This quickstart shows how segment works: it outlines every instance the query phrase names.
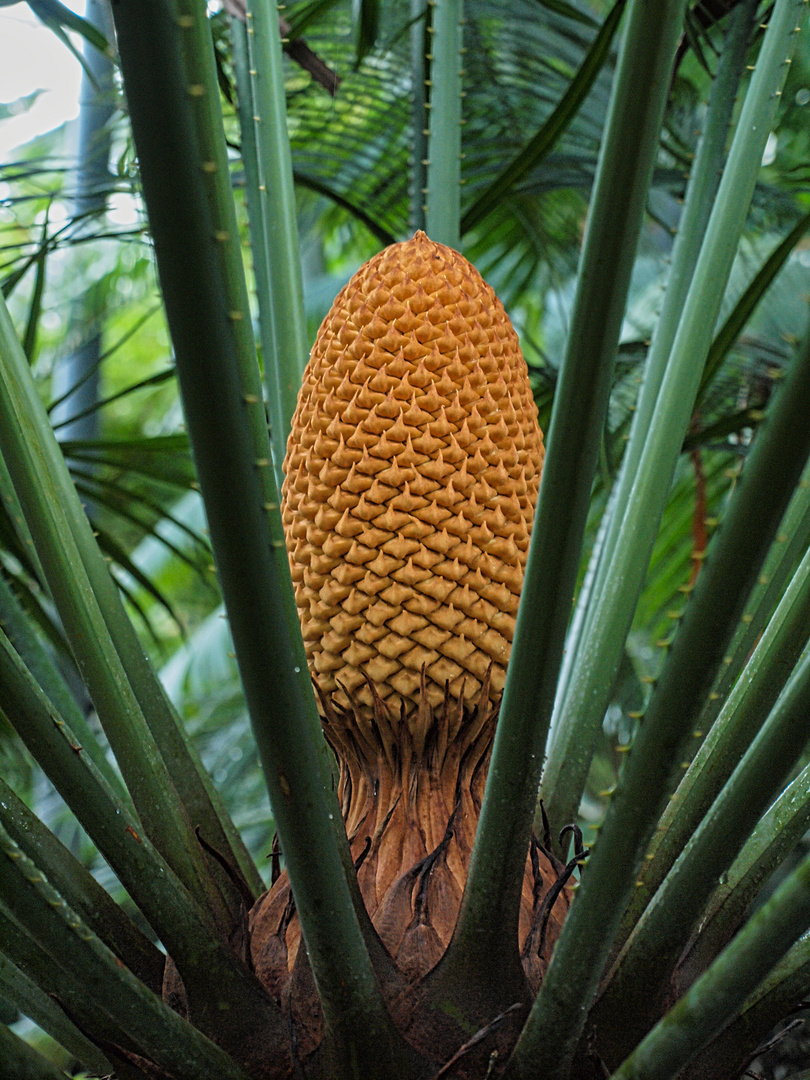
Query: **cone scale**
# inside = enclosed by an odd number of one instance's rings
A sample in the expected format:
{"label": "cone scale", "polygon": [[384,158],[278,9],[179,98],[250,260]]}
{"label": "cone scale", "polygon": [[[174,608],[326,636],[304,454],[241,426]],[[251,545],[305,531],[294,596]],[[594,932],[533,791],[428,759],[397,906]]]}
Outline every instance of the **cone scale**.
{"label": "cone scale", "polygon": [[[282,512],[295,591],[310,670],[318,693],[326,736],[340,764],[339,795],[362,895],[376,931],[408,985],[416,985],[441,957],[453,933],[472,849],[513,634],[544,454],[543,441],[526,368],[512,324],[493,291],[463,256],[418,232],[411,240],[388,247],[361,268],[339,294],[318,333],[305,374],[288,442]],[[317,1023],[293,976],[301,936],[285,874],[251,912],[252,958],[258,975],[274,996],[289,998],[302,1027],[302,1049],[317,1044]],[[542,950],[538,950],[540,906],[559,870],[536,844],[524,878],[520,925],[524,970],[535,993],[568,905],[564,894],[553,907]]]}

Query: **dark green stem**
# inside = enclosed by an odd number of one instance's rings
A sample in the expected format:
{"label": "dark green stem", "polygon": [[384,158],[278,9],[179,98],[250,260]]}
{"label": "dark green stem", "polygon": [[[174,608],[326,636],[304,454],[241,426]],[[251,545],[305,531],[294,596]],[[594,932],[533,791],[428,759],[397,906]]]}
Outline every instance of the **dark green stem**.
{"label": "dark green stem", "polygon": [[741,931],[735,939],[694,986],[672,1009],[614,1074],[613,1080],[672,1080],[701,1048],[707,1044],[740,1009],[748,997],[781,957],[810,925],[810,857],[807,857]]}
{"label": "dark green stem", "polygon": [[778,793],[806,743],[806,719],[810,702],[810,656],[797,669],[774,711],[638,923],[594,1012],[594,1025],[608,1032],[611,1046],[616,1048],[616,1060],[625,1056],[652,1025],[662,1009],[661,993],[668,985],[674,969],[719,879],[728,869],[763,812]]}
{"label": "dark green stem", "polygon": [[642,223],[684,5],[682,0],[649,5],[639,0],[633,4],[615,82],[581,261],[570,337],[556,394],[542,482],[511,657],[477,837],[457,927],[447,958],[449,975],[457,958],[466,965],[474,956],[483,971],[491,967],[492,956],[510,956],[517,965],[519,899],[547,733],[573,593],[631,271]]}
{"label": "dark green stem", "polygon": [[[67,1031],[67,1039],[60,1044],[75,1053],[79,1061],[96,1063],[102,1070],[101,1075],[105,1075],[104,1058],[87,1037],[79,1034],[79,1029],[92,1034],[93,1039],[102,1039],[120,1046],[127,1045],[127,1040],[119,1025],[89,998],[84,983],[59,965],[44,945],[34,939],[23,924],[16,920],[4,904],[0,901],[0,965],[4,959],[13,966],[18,975],[17,984],[26,979],[28,985],[41,993],[61,1018],[61,1022],[46,1024],[42,1027],[61,1041]],[[39,1022],[35,999],[34,1008],[25,1014]],[[88,1057],[83,1045],[85,1040],[96,1052]],[[120,1080],[131,1080],[128,1076]]]}
{"label": "dark green stem", "polygon": [[425,107],[427,92],[425,81],[428,77],[430,61],[425,56],[430,53],[429,40],[432,36],[426,31],[430,10],[425,0],[411,0],[411,81],[412,87],[411,124],[412,130],[410,143],[411,161],[410,222],[413,231],[426,229],[425,205],[427,178],[426,165],[428,150],[428,111]]}
{"label": "dark green stem", "polygon": [[178,1080],[196,1080],[213,1072],[223,1080],[247,1080],[246,1075],[227,1054],[174,1012],[124,968],[61,898],[0,826],[0,890],[12,915],[29,926],[35,938],[59,943],[59,964],[74,978],[84,980],[87,995],[98,1003],[157,1064],[165,1065]]}
{"label": "dark green stem", "polygon": [[67,722],[87,754],[110,786],[127,805],[131,806],[131,800],[118,774],[111,765],[51,655],[45,648],[23,612],[1,573],[0,576],[0,626],[56,710]]}
{"label": "dark green stem", "polygon": [[0,633],[0,708],[85,829],[164,944],[181,973],[195,1017],[202,1028],[217,1029],[224,1008],[239,1010],[229,1025],[230,1031],[239,1036],[239,1024],[264,1023],[270,1036],[280,1037],[280,1016],[257,982],[221,938],[210,912],[197,904],[152,844],[139,822],[110,790],[89,759],[85,760],[70,728],[52,708],[2,633]]}
{"label": "dark green stem", "polygon": [[[624,585],[622,606],[613,605],[606,614],[612,624],[605,629],[605,613],[597,620],[598,604],[617,544],[629,549],[630,539],[625,531],[631,498],[644,507],[644,516],[654,537],[655,507],[633,495],[633,487],[681,316],[719,184],[731,116],[746,57],[748,40],[755,16],[756,0],[746,0],[732,15],[709,102],[704,132],[694,161],[672,256],[672,264],[662,308],[651,344],[622,467],[609,508],[609,515],[583,625],[577,640],[567,641],[567,650],[577,650],[570,662],[571,679],[561,690],[564,697],[554,721],[555,734],[543,776],[541,794],[549,819],[559,827],[576,818],[598,734],[613,688],[647,564],[641,552],[635,559],[635,577]],[[722,296],[723,282],[718,276],[713,285],[718,296]],[[697,352],[686,359],[697,368],[701,362]],[[682,433],[676,432],[673,439],[679,449]],[[662,514],[665,501],[658,500]]]}
{"label": "dark green stem", "polygon": [[165,760],[161,755],[134,690],[109,631],[108,618],[123,622],[134,645],[133,663],[147,670],[154,697],[166,699],[126,616],[117,589],[95,541],[13,329],[6,306],[0,298],[0,446],[58,612],[80,672],[86,684],[143,824],[191,892],[221,906]]}
{"label": "dark green stem", "polygon": [[3,1024],[0,1022],[0,1058],[7,1075],[15,1080],[67,1080],[66,1074],[60,1069],[49,1061]]}
{"label": "dark green stem", "polygon": [[742,924],[755,899],[771,875],[795,849],[810,826],[810,765],[806,767],[786,788],[755,827],[727,875],[721,875],[721,884],[715,891],[701,921],[699,931],[678,963],[676,975],[678,987],[682,989],[691,985],[729,942]]}
{"label": "dark green stem", "polygon": [[[735,1019],[698,1054],[682,1075],[681,1080],[704,1080],[708,1076],[714,1080],[736,1080],[751,1061],[758,1048],[766,1042],[769,1034],[805,1001],[810,978],[810,939],[806,936],[795,943],[746,1001],[739,1017]],[[810,1080],[807,1070],[793,1075],[791,1080]]]}
{"label": "dark green stem", "polygon": [[[247,27],[250,84],[257,163],[258,190],[252,194],[262,223],[253,243],[254,261],[263,260],[267,294],[259,297],[264,359],[264,373],[270,417],[270,428],[277,481],[280,487],[291,421],[309,349],[307,334],[291,154],[288,135],[281,43],[276,12],[262,1],[248,0]],[[251,212],[251,224],[257,219]]]}
{"label": "dark green stem", "polygon": [[348,886],[341,849],[349,851],[336,796],[330,785],[329,751],[324,740],[309,677],[287,560],[244,279],[241,268],[210,36],[204,3],[182,3],[179,19],[170,0],[119,0],[114,11],[125,86],[189,431],[242,680],[312,970],[338,1057],[340,1076],[376,1076],[406,1051],[391,1025],[374,976]]}
{"label": "dark green stem", "polygon": [[462,116],[461,53],[463,0],[429,0],[431,9],[430,16],[430,87],[426,106],[429,110],[426,186],[426,230],[431,239],[457,249],[460,243],[461,130]]}
{"label": "dark green stem", "polygon": [[810,337],[793,367],[751,454],[744,480],[737,491],[723,527],[712,541],[711,556],[704,564],[693,595],[645,715],[637,731],[600,834],[584,872],[576,900],[567,919],[535,1006],[519,1043],[530,1047],[539,1034],[570,1024],[580,1037],[583,1017],[577,1012],[583,991],[590,1006],[621,915],[631,895],[643,854],[681,758],[680,747],[691,740],[693,726],[742,611],[747,596],[810,452],[810,427],[806,422],[805,402],[810,391]]}
{"label": "dark green stem", "polygon": [[159,994],[162,988],[165,957],[133,923],[89,872],[0,778],[0,821],[11,837],[42,870],[52,884],[88,925],[146,986]]}
{"label": "dark green stem", "polygon": [[[659,821],[614,947],[614,956],[622,946],[638,919],[717,797],[771,710],[801,654],[810,634],[810,559],[806,556],[742,674],[734,687],[715,724],[698,751]],[[700,728],[705,726],[701,715]]]}
{"label": "dark green stem", "polygon": [[[109,1074],[111,1065],[104,1056],[67,1018],[62,1010],[31,977],[4,955],[0,945],[0,991],[5,999],[52,1037],[90,1071],[101,1076]],[[15,936],[21,936],[23,931],[15,925],[12,930]],[[4,934],[0,928],[0,940]]]}

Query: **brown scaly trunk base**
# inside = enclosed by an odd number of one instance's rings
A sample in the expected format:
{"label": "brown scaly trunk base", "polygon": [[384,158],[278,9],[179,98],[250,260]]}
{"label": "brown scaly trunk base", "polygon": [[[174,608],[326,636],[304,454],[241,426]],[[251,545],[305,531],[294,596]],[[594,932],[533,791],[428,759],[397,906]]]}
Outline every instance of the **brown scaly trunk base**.
{"label": "brown scaly trunk base", "polygon": [[[418,1017],[408,1014],[419,998],[419,985],[444,954],[455,927],[475,836],[499,706],[491,700],[488,674],[475,707],[446,695],[442,706],[431,708],[423,683],[418,703],[408,713],[404,705],[395,711],[383,702],[370,681],[372,710],[350,693],[321,696],[324,730],[340,764],[339,796],[361,893],[372,923],[398,974],[385,989],[394,1018],[410,1040],[422,1050]],[[250,912],[250,950],[255,973],[289,1019],[291,1040],[300,1062],[315,1054],[323,1036],[322,1013],[301,941],[301,931],[286,873],[282,873]],[[570,903],[563,890],[549,911],[544,903],[563,869],[537,840],[533,840],[525,871],[520,914],[520,941],[523,966],[530,995],[536,995]],[[525,1016],[515,1016],[502,1023],[477,1054],[469,1055],[469,1066],[478,1069],[482,1052],[487,1055],[506,1038],[514,1039]],[[432,1029],[429,1041],[432,1060],[446,1062],[460,1049],[457,1034],[450,1045],[438,1046]],[[448,1076],[484,1075],[465,1071],[467,1056]]]}

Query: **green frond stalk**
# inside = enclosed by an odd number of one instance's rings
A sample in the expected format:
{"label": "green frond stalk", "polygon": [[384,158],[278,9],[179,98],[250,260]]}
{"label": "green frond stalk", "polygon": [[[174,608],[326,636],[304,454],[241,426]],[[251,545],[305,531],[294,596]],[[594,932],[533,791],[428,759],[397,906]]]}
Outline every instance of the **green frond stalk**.
{"label": "green frond stalk", "polygon": [[727,654],[731,662],[726,662],[701,713],[698,727],[705,732],[710,730],[749,659],[790,582],[810,540],[810,468],[807,468],[799,483],[756,583],[750,594],[745,613],[736,630]]}
{"label": "green frond stalk", "polygon": [[[456,931],[444,961],[447,969],[488,966],[493,955],[511,956],[517,966],[518,904],[551,710],[572,600],[591,491],[633,261],[639,238],[684,4],[678,0],[654,7],[639,2],[632,5],[615,81],[581,260],[570,336],[556,394],[545,463],[513,645],[478,832]],[[560,1069],[565,1068],[565,1050],[555,1033],[546,1046]]]}
{"label": "green frond stalk", "polygon": [[[68,725],[56,714],[2,633],[0,633],[0,714],[8,719],[121,881],[176,963],[201,1026],[220,1017],[220,1005],[238,1003],[246,1024],[264,1022],[272,1033],[274,1014],[257,983],[225,943],[210,911],[196,902],[155,847],[139,821],[107,786],[89,759],[85,760]],[[238,1035],[236,1021],[231,1026]]]}
{"label": "green frond stalk", "polygon": [[14,917],[24,921],[36,936],[46,941],[59,943],[59,965],[84,985],[88,998],[126,1032],[156,1064],[164,1066],[180,1080],[197,1080],[213,1071],[224,1080],[247,1080],[247,1076],[225,1052],[185,1021],[120,965],[115,956],[68,907],[35,866],[20,850],[0,825],[0,883],[4,902]]}
{"label": "green frond stalk", "polygon": [[[741,607],[805,462],[809,428],[800,434],[797,419],[790,417],[790,394],[780,396],[786,430],[759,445],[757,457],[765,465],[766,451],[778,444],[785,459],[769,463],[764,485],[752,478],[733,502],[743,529],[726,522],[722,547],[714,540],[713,558],[705,565],[659,683],[633,745],[549,967],[507,1071],[510,1080],[547,1068],[549,1077],[563,1077],[579,1038],[622,912],[629,899],[644,850],[655,823],[679,747],[689,731],[741,612]],[[765,123],[755,140],[735,140],[691,290],[696,295],[708,285],[703,276],[716,249],[730,268],[739,229],[724,237],[713,230],[732,202],[742,225],[738,202],[748,205],[778,91],[783,83],[785,64],[804,5],[798,0],[778,0],[743,109],[739,130],[748,135],[750,124]],[[547,622],[553,586],[533,596],[532,565],[537,537],[543,535],[544,495],[542,489],[512,659],[520,655],[521,620],[529,594]],[[673,349],[677,353],[712,325],[712,312],[688,301]],[[649,445],[667,448],[675,461],[686,422],[669,439],[661,429],[672,419],[656,410]],[[644,489],[651,506],[664,499],[672,469],[650,471]],[[497,774],[499,742],[508,728],[510,680],[508,676],[490,777]],[[628,574],[610,578],[610,605],[621,603]],[[552,489],[548,479],[556,432],[553,421],[543,487],[547,498]],[[800,395],[806,359],[803,353],[792,374],[795,392]],[[639,548],[628,540],[627,548],[617,545],[616,555],[639,557]],[[479,828],[479,843],[484,832],[486,804]],[[505,847],[503,825],[496,846]],[[511,762],[510,779],[522,766]],[[583,380],[579,385],[593,385],[595,380]],[[651,18],[645,8],[641,21]]]}
{"label": "green frond stalk", "polygon": [[715,336],[706,361],[697,400],[699,406],[728,352],[738,338],[749,319],[793,251],[810,227],[810,211],[802,217],[770,254],[752,280]]}
{"label": "green frond stalk", "polygon": [[0,1055],[9,1076],[14,1076],[16,1080],[67,1080],[65,1072],[54,1065],[13,1032],[4,1024],[0,1023]]}
{"label": "green frond stalk", "polygon": [[[109,633],[105,613],[117,614],[135,637],[108,570],[94,540],[12,326],[5,303],[0,300],[0,449],[5,459],[70,645],[144,826],[193,894],[211,899],[207,870],[190,824]],[[142,648],[135,638],[140,662],[149,669]],[[155,696],[163,696],[154,674]],[[98,592],[108,603],[101,607]]]}
{"label": "green frond stalk", "polygon": [[460,244],[460,214],[462,94],[462,65],[461,61],[463,0],[428,0],[430,47],[430,90],[425,107],[429,109],[426,187],[426,231],[431,239],[457,250]]}
{"label": "green frond stalk", "polygon": [[89,872],[0,778],[0,822],[21,850],[38,865],[66,901],[142,982],[157,993],[161,993],[165,957],[135,925]]}
{"label": "green frond stalk", "polygon": [[[462,69],[462,0],[360,1],[351,16],[336,0],[314,0],[293,10],[290,55],[313,73],[324,61],[299,38],[302,24],[329,65],[353,67],[332,100],[295,71],[288,103],[306,209],[319,218],[330,268],[368,246],[361,222],[385,243],[411,219],[454,248],[470,226],[492,283],[506,286],[525,340],[551,349],[555,317],[571,326],[563,364],[532,372],[554,404],[533,538],[522,532],[508,597],[471,554],[472,587],[442,575],[424,541],[425,602],[382,582],[375,601],[305,631],[329,655],[306,659],[288,561],[313,580],[327,560],[342,587],[367,552],[317,538],[338,457],[325,438],[297,475],[318,478],[313,502],[284,513],[296,536],[321,508],[302,559],[287,551],[278,503],[287,427],[306,347],[282,56],[274,8],[237,0],[209,19],[207,0],[118,0],[112,5],[138,167],[189,433],[153,441],[195,461],[226,611],[286,871],[256,904],[263,882],[151,667],[125,610],[127,569],[151,589],[106,516],[94,538],[80,499],[102,499],[119,525],[160,515],[162,497],[139,494],[162,470],[137,444],[133,488],[115,492],[124,443],[58,444],[0,303],[0,736],[14,724],[26,767],[32,754],[140,911],[129,918],[0,780],[0,1002],[3,1021],[19,1007],[91,1071],[120,1076],[253,1080],[311,1074],[323,1080],[436,1080],[441,1077],[566,1080],[619,1068],[613,1080],[734,1080],[765,1030],[807,991],[810,956],[810,858],[735,941],[747,909],[810,820],[810,765],[787,787],[810,704],[810,561],[810,487],[785,507],[809,451],[810,341],[764,417],[713,387],[710,424],[693,433],[699,453],[671,490],[704,367],[724,355],[801,234],[792,226],[718,332],[717,315],[774,117],[801,0],[736,0],[721,17],[685,0],[610,0],[601,23],[565,0],[543,0],[536,19],[525,4],[468,6],[471,79]],[[435,446],[458,411],[429,393],[401,461],[379,432],[337,417],[341,446],[357,443],[399,489],[388,497],[376,472],[371,519],[409,540],[396,506],[419,515],[420,485],[439,519],[468,474],[492,464],[495,433],[462,465],[466,430]],[[638,249],[646,214],[669,216],[690,164],[691,122],[705,114],[690,63],[673,82],[673,60],[707,41],[724,45],[629,445],[570,628],[585,535],[597,521],[634,397],[635,343],[616,361],[621,330],[647,311],[660,261]],[[373,688],[349,735],[370,754],[358,773],[342,757],[339,787],[321,725],[337,745],[344,675],[318,716],[310,675],[350,649],[353,680],[386,672],[360,648],[390,615],[439,603],[436,629],[384,645],[419,662],[397,688],[390,730]],[[594,848],[560,874],[550,838],[577,813],[594,737],[612,686],[622,701],[650,699]],[[475,632],[475,644],[502,653],[496,691],[472,703],[462,653],[473,636],[457,586],[474,617],[492,602],[503,638]],[[65,635],[121,766],[108,762],[47,653]],[[639,624],[676,626],[655,688],[642,686],[625,633],[634,603]],[[32,291],[26,343],[46,307],[45,258],[63,238],[45,223],[9,279]],[[241,164],[229,145],[232,71],[235,75],[262,347],[258,355],[242,253]],[[717,183],[747,48],[759,55],[723,179]],[[462,86],[475,98],[465,132],[500,131],[508,152],[463,139],[475,163],[462,171]],[[0,1054],[23,1076],[43,1077],[41,1061],[0,1026]],[[575,243],[584,238],[576,289],[552,311],[554,279]],[[794,153],[780,140],[771,210],[804,213],[781,166]],[[661,603],[681,582],[693,533],[703,562],[682,611]],[[223,750],[218,697],[207,697],[194,739]],[[414,331],[415,340],[435,338],[453,273],[430,280],[438,304]],[[738,474],[712,444],[751,421]],[[719,713],[676,811],[659,812]],[[602,81],[622,19],[623,38],[605,125]],[[552,828],[532,838],[544,754],[551,747],[543,788]],[[461,349],[452,380],[460,405],[477,377]],[[459,221],[461,172],[483,193]],[[360,529],[387,574],[386,533]],[[450,643],[429,690],[425,654]],[[412,307],[407,282],[380,317]],[[528,481],[517,476],[515,498],[526,527]],[[669,845],[686,826],[693,837],[680,862]],[[628,311],[631,273],[651,284]],[[770,28],[751,42],[752,21],[767,5]],[[438,524],[436,546],[454,550],[456,532]],[[356,329],[350,316],[331,324],[342,341]],[[595,765],[612,778],[615,757],[603,749]],[[598,163],[590,149],[596,126],[605,132]],[[364,370],[365,399],[383,382]],[[411,377],[393,374],[392,402]],[[119,560],[120,587],[100,552]],[[58,0],[30,0],[39,10],[59,11]],[[385,353],[397,338],[368,333]],[[673,1014],[639,1042],[681,993]],[[581,199],[595,176],[587,221]],[[485,545],[497,564],[501,535]],[[450,772],[460,751],[471,768]],[[221,37],[230,15],[233,51]],[[64,460],[83,473],[72,485]]]}
{"label": "green frond stalk", "polygon": [[701,920],[700,931],[678,963],[677,978],[679,987],[690,985],[736,933],[752,903],[769,877],[792,852],[810,826],[810,766],[806,766],[786,788],[755,827],[727,875],[721,875],[720,885],[715,891]]}
{"label": "green frond stalk", "polygon": [[0,451],[0,500],[11,529],[12,535],[18,546],[19,555],[24,569],[41,582],[45,580],[34,542],[29,530],[6,463]]}
{"label": "green frond stalk", "polygon": [[[571,974],[581,962],[589,973],[602,966],[593,959],[606,957],[623,911],[630,898],[646,846],[684,751],[691,741],[694,723],[743,609],[744,602],[810,452],[810,431],[804,419],[804,402],[810,390],[810,340],[808,336],[770,410],[767,423],[761,427],[742,482],[733,499],[724,525],[712,541],[711,556],[705,563],[647,710],[634,738],[596,844],[591,853],[579,889],[536,1004],[550,1020],[559,1008],[553,996],[543,1004],[544,991],[568,968],[567,988],[574,980]],[[611,1031],[621,1040],[629,1024],[624,1014]],[[777,754],[777,769],[784,764]]]}
{"label": "green frond stalk", "polygon": [[[672,263],[662,307],[651,344],[619,478],[605,515],[607,520],[590,591],[581,598],[588,603],[578,634],[567,641],[569,679],[561,683],[553,723],[554,731],[540,792],[550,820],[561,823],[575,820],[599,730],[614,682],[646,569],[646,560],[636,555],[627,526],[628,516],[642,505],[635,487],[642,457],[648,444],[649,430],[719,184],[731,116],[746,57],[748,41],[756,14],[757,0],[748,0],[733,10],[707,109],[705,126],[692,169],[672,255]],[[608,604],[600,604],[608,582],[616,580],[620,571],[614,568],[613,555],[619,545],[628,552],[627,563],[637,570],[621,591],[614,590]],[[658,518],[653,524],[651,502],[643,501],[644,515],[653,538]],[[697,352],[682,354],[697,374],[701,358]],[[724,282],[714,280],[714,292],[721,298]],[[666,497],[667,484],[660,484],[659,491]],[[708,295],[704,289],[699,302],[705,303]],[[661,514],[666,503],[659,498]]]}
{"label": "green frond stalk", "polygon": [[[270,414],[270,430],[277,480],[280,487],[290,425],[309,349],[306,328],[292,164],[287,126],[281,43],[277,18],[270,5],[250,0],[247,10],[247,25],[249,97],[253,107],[253,140],[256,150],[258,191],[248,193],[261,218],[259,229],[252,234],[254,261],[263,260],[262,278],[266,281],[267,295],[259,295],[259,302],[265,381]],[[251,231],[257,214],[251,211]],[[240,94],[248,88],[240,84]]]}
{"label": "green frond stalk", "polygon": [[[336,1052],[338,1075],[354,1076],[357,1069],[370,1077],[406,1052],[388,1017],[370,963],[347,880],[348,848],[308,671],[289,572],[255,350],[252,345],[245,279],[232,268],[227,243],[236,235],[226,161],[213,59],[202,2],[184,6],[180,20],[170,0],[149,0],[148,5],[121,0],[114,12],[130,113],[191,442],[209,522],[211,538],[250,715],[312,969]],[[201,81],[190,81],[181,57],[193,54]],[[143,20],[148,16],[151,34],[143,36]],[[177,145],[189,150],[178,158]]]}
{"label": "green frond stalk", "polygon": [[[683,1073],[683,1080],[701,1080],[705,1077],[715,1077],[719,1080],[734,1080],[750,1062],[753,1055],[778,1025],[805,1000],[810,979],[810,938],[806,935],[794,944],[746,1000],[740,1013],[692,1062]],[[792,1074],[791,1080],[810,1080],[810,1075],[805,1071]]]}
{"label": "green frond stalk", "polygon": [[426,166],[428,154],[428,110],[426,106],[428,88],[425,84],[430,62],[425,56],[431,52],[428,28],[429,9],[426,0],[411,0],[411,72],[412,94],[411,122],[412,134],[410,147],[411,163],[410,224],[412,231],[426,231],[426,197],[427,177]]}
{"label": "green frond stalk", "polygon": [[111,765],[52,657],[45,648],[25,616],[4,577],[0,574],[0,627],[21,657],[43,691],[58,712],[70,726],[77,740],[106,781],[124,803],[131,807],[131,799],[118,774]]}
{"label": "green frond stalk", "polygon": [[[189,840],[197,875],[207,875],[188,822],[200,827],[205,838],[225,855],[228,851],[257,895],[263,887],[262,880],[197,755],[187,739],[125,611],[118,588],[97,545],[16,338],[5,305],[0,302],[0,352],[13,401],[7,401],[6,446],[0,438],[0,486],[26,551],[30,552],[40,580],[50,588],[83,675],[94,671],[90,693],[133,798],[143,789],[144,815],[158,818],[157,840],[175,833],[186,821],[186,837],[175,845],[177,858],[184,860]],[[37,544],[49,547],[48,574],[43,571]],[[12,442],[17,469],[14,481],[8,471],[12,464]],[[24,485],[26,509],[13,483]],[[138,733],[146,722],[149,734],[142,740]],[[39,493],[30,479],[38,475]],[[72,562],[66,558],[67,550],[75,551]],[[120,719],[129,710],[130,720]],[[38,441],[42,452],[33,450]]]}
{"label": "green frond stalk", "polygon": [[810,700],[810,656],[806,656],[795,672],[769,718],[637,924],[611,976],[611,980],[596,1009],[596,1023],[608,1023],[612,1044],[623,1057],[643,1034],[658,1003],[649,988],[664,988],[721,875],[726,872],[764,811],[779,792],[806,743],[806,718]]}
{"label": "green frond stalk", "polygon": [[108,1074],[111,1068],[110,1062],[67,1018],[64,1012],[39,986],[8,959],[0,947],[0,991],[4,998],[54,1039],[88,1069],[102,1075]]}
{"label": "green frond stalk", "polygon": [[[274,312],[270,287],[261,185],[254,90],[250,72],[251,65],[247,24],[238,18],[231,17],[231,35],[234,69],[237,85],[237,107],[241,139],[240,146],[245,178],[245,198],[247,211],[256,299],[258,307],[259,337],[265,364],[274,357],[275,343],[273,327]],[[270,435],[274,450],[274,461],[277,488],[281,487],[281,470],[278,458],[279,449],[283,449],[276,438],[280,430],[271,420]],[[280,399],[277,395],[272,404],[275,418],[280,403]]]}
{"label": "green frond stalk", "polygon": [[[72,1031],[80,1040],[79,1029],[89,1030],[92,1022],[94,1037],[114,1045],[122,1045],[126,1040],[121,1029],[110,1016],[98,1009],[88,997],[87,992],[80,979],[57,964],[45,945],[37,941],[11,913],[4,904],[0,902],[0,952],[18,975],[15,983],[25,991],[25,980],[29,986],[37,988],[62,1016],[62,1024],[55,1028],[61,1034],[66,1034],[64,1025],[68,1025],[66,1048],[75,1044]],[[93,1046],[97,1056],[88,1058],[82,1042],[76,1047],[78,1059],[83,1062],[98,1060],[103,1070],[106,1055]],[[35,998],[32,1003],[34,1007],[28,1015],[33,1019],[42,1013]],[[54,1028],[51,1014],[42,1017]]]}
{"label": "green frond stalk", "polygon": [[612,1080],[672,1080],[697,1053],[742,1007],[746,999],[785,953],[810,925],[810,856],[790,876],[742,929],[734,940],[692,988],[656,1026],[613,1075]]}
{"label": "green frond stalk", "polygon": [[806,555],[793,578],[754,652],[660,819],[614,947],[623,945],[630,931],[719,794],[770,712],[783,688],[787,676],[798,661],[810,634],[810,556]]}

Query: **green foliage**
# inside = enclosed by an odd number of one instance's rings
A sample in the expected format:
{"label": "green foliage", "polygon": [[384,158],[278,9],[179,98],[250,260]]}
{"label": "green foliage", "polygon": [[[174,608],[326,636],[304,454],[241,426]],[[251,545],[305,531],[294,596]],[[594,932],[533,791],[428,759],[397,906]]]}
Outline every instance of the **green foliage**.
{"label": "green foliage", "polygon": [[[455,1075],[409,1048],[382,1001],[389,969],[357,895],[300,638],[278,517],[278,482],[293,392],[315,327],[350,272],[375,251],[426,221],[435,238],[461,247],[503,299],[522,338],[549,447],[525,593],[482,822],[457,936],[429,993],[476,1031],[469,984],[486,987],[499,1024],[513,1002],[517,905],[544,753],[550,758],[541,789],[557,832],[577,811],[594,849],[578,861],[579,895],[513,1057],[490,1063],[495,1075],[546,1080],[599,1076],[736,1080],[771,1030],[810,990],[806,861],[737,934],[807,825],[809,798],[802,719],[807,705],[807,448],[800,406],[806,399],[807,333],[810,47],[802,0],[711,4],[510,0],[290,4],[283,42],[267,12],[233,1],[211,18],[198,0],[150,0],[148,33],[132,0],[114,7],[125,98],[109,123],[112,149],[97,209],[81,210],[62,134],[43,137],[0,168],[0,275],[9,313],[0,312],[0,771],[0,985],[0,1052],[20,1076],[54,1077],[71,1063],[38,1055],[18,1009],[88,1069],[128,1076],[269,1076],[287,1052],[284,1019],[237,954],[244,912],[269,876],[272,830],[278,829],[325,1018],[327,1077]],[[77,410],[55,375],[62,358],[100,332],[99,393]],[[74,49],[68,31],[103,49],[106,36],[53,0],[30,5]],[[188,992],[184,1017],[162,1003],[163,952],[169,951]],[[98,434],[80,438],[64,428],[80,412],[99,417]],[[52,831],[26,825],[29,804]],[[143,655],[163,664],[163,689]],[[223,1034],[224,1008],[239,1021]]]}

